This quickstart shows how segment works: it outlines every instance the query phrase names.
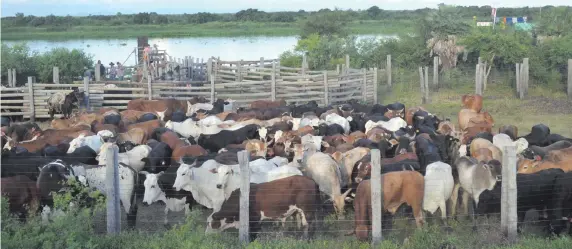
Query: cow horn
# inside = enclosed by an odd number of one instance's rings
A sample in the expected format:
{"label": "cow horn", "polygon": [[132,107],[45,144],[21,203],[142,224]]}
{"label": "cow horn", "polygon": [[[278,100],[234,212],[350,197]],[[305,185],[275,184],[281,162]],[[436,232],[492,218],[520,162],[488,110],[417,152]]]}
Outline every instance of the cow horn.
{"label": "cow horn", "polygon": [[159,177],[164,174],[164,171],[162,171],[158,173],[157,176]]}
{"label": "cow horn", "polygon": [[146,171],[140,171],[139,173],[144,175],[148,175],[149,173]]}
{"label": "cow horn", "polygon": [[350,193],[352,189],[351,188],[349,189],[343,194],[342,195],[343,199],[345,199],[349,193]]}

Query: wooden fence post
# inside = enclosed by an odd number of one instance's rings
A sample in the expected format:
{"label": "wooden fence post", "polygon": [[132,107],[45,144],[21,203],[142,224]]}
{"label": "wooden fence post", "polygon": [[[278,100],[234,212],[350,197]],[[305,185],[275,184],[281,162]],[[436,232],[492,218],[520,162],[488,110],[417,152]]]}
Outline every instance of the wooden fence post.
{"label": "wooden fence post", "polygon": [[349,71],[350,65],[350,57],[347,53],[345,56],[345,63],[346,67],[345,65],[346,73],[350,72]]}
{"label": "wooden fence post", "polygon": [[391,55],[389,54],[386,59],[386,67],[387,81],[389,86],[392,86],[392,76]]}
{"label": "wooden fence post", "polygon": [[238,159],[240,167],[241,182],[240,189],[240,200],[239,223],[239,241],[242,243],[249,243],[249,205],[250,183],[250,176],[249,159],[249,155],[247,151],[243,150],[243,151],[238,152]]}
{"label": "wooden fence post", "polygon": [[242,67],[243,61],[242,59],[238,62],[237,67],[237,81],[239,81],[239,82],[243,80],[242,73]]}
{"label": "wooden fence post", "polygon": [[324,105],[327,106],[329,105],[329,90],[328,79],[328,75],[327,70],[325,71],[323,71],[324,90]]}
{"label": "wooden fence post", "polygon": [[148,96],[148,100],[152,100],[153,99],[152,90],[152,81],[151,77],[148,77],[147,84]]}
{"label": "wooden fence post", "polygon": [[17,86],[17,73],[15,68],[13,69],[12,70],[12,86],[15,87]]}
{"label": "wooden fence post", "polygon": [[260,62],[259,66],[260,68],[264,68],[264,57],[260,57]]}
{"label": "wooden fence post", "polygon": [[305,53],[303,53],[302,58],[301,73],[303,75],[307,74],[306,73],[307,62],[307,58]]}
{"label": "wooden fence post", "polygon": [[274,59],[272,62],[271,85],[271,100],[274,101],[276,100],[276,62]]}
{"label": "wooden fence post", "polygon": [[528,95],[529,81],[529,58],[525,58],[524,57],[523,62],[522,66],[525,68],[520,67],[523,72],[524,84],[524,94],[527,95]]}
{"label": "wooden fence post", "polygon": [[119,194],[119,182],[118,159],[118,146],[114,144],[109,147],[105,153],[107,153],[106,170],[107,213],[107,234],[119,234],[121,229],[121,216]]}
{"label": "wooden fence post", "polygon": [[96,82],[100,82],[101,80],[101,73],[103,72],[100,72],[100,67],[101,69],[100,65],[101,65],[100,63],[96,63],[95,68],[95,76],[94,78]]}
{"label": "wooden fence post", "polygon": [[433,84],[436,90],[438,87],[439,69],[439,57],[437,56],[436,55],[433,59]]}
{"label": "wooden fence post", "polygon": [[336,64],[336,71],[339,76],[340,73],[340,64]]}
{"label": "wooden fence post", "polygon": [[373,77],[373,98],[374,104],[377,104],[378,102],[378,68],[376,67],[374,68]]}
{"label": "wooden fence post", "polygon": [[53,67],[53,83],[55,84],[59,84],[59,68],[57,67]]}
{"label": "wooden fence post", "polygon": [[364,67],[362,70],[363,77],[362,92],[362,99],[365,103],[367,100],[367,71]]}
{"label": "wooden fence post", "polygon": [[382,240],[382,212],[383,192],[382,187],[383,185],[381,173],[381,155],[379,149],[373,149],[371,152],[371,158],[372,164],[370,185],[371,189],[371,197],[372,219],[372,244],[375,245],[379,244]]}
{"label": "wooden fence post", "polygon": [[27,82],[28,88],[28,94],[30,109],[30,120],[33,122],[35,122],[35,109],[34,98],[33,81],[33,77],[29,76],[28,77],[28,84]]}
{"label": "wooden fence post", "polygon": [[572,99],[572,59],[568,59],[568,98],[571,99]]}
{"label": "wooden fence post", "polygon": [[13,83],[12,76],[12,69],[7,69],[7,74],[8,86],[10,87],[14,87],[12,83]]}
{"label": "wooden fence post", "polygon": [[520,73],[520,64],[518,63],[516,63],[515,66],[516,87],[516,91],[518,99],[519,98],[521,98],[520,95],[521,90]]}
{"label": "wooden fence post", "polygon": [[424,80],[423,67],[419,67],[419,75],[420,89],[422,96],[422,104],[426,104],[425,93],[426,88],[425,90]]}
{"label": "wooden fence post", "polygon": [[83,79],[84,90],[85,98],[85,106],[86,110],[90,110],[90,102],[89,85],[89,78],[85,77]]}
{"label": "wooden fence post", "polygon": [[216,76],[212,75],[210,77],[210,100],[211,104],[214,103],[215,99],[215,77]]}
{"label": "wooden fence post", "polygon": [[517,167],[516,146],[503,146],[502,169],[501,203],[501,229],[503,233],[509,241],[514,242],[516,241],[517,231],[517,193],[516,170]]}

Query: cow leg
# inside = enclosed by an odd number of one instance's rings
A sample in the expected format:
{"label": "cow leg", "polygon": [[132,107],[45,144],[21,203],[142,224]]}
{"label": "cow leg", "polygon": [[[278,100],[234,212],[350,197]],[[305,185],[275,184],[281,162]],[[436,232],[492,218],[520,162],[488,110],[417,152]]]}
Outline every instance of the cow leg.
{"label": "cow leg", "polygon": [[[298,221],[299,220],[303,229],[303,238],[307,240],[307,239],[309,239],[308,227],[309,229],[307,218],[304,212],[300,209],[299,209],[297,213],[297,217],[298,215],[299,217]],[[300,228],[299,226],[298,228]]]}
{"label": "cow leg", "polygon": [[50,119],[52,119],[53,121],[54,115],[54,109],[52,108],[49,109]]}
{"label": "cow leg", "polygon": [[463,190],[462,197],[463,214],[466,215],[470,214],[469,213],[468,211],[469,205],[469,195],[470,194]]}
{"label": "cow leg", "polygon": [[168,216],[169,208],[167,207],[165,207],[164,212],[164,225],[167,226],[168,226]]}
{"label": "cow leg", "polygon": [[190,204],[186,203],[188,204],[185,204],[184,210],[185,212],[185,216],[189,216],[190,214]]}
{"label": "cow leg", "polygon": [[454,186],[452,194],[450,199],[451,201],[451,216],[455,218],[456,220],[456,214],[458,198],[458,194],[460,186],[459,182],[458,184],[457,182]]}
{"label": "cow leg", "polygon": [[446,231],[448,232],[452,232],[452,228],[448,225],[447,218],[447,208],[446,201],[443,200],[440,205],[441,219],[442,223],[443,221],[443,226],[444,226]]}
{"label": "cow leg", "polygon": [[421,205],[421,204],[417,205],[412,207],[413,210],[413,214],[415,218],[416,222],[417,229],[418,228],[422,228],[422,227],[424,224],[423,211]]}

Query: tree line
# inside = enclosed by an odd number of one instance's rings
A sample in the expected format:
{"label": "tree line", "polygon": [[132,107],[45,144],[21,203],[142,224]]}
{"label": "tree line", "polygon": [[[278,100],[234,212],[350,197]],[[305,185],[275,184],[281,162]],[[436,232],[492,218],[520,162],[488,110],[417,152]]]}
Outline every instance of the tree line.
{"label": "tree line", "polygon": [[[51,27],[57,29],[83,25],[98,26],[145,25],[153,24],[157,25],[168,24],[201,24],[211,22],[275,22],[288,23],[302,21],[317,15],[330,12],[338,12],[345,15],[351,20],[406,20],[417,19],[435,10],[428,8],[413,10],[385,10],[377,6],[373,6],[365,10],[342,10],[325,8],[318,11],[307,11],[301,10],[297,11],[267,12],[251,8],[233,13],[227,13],[223,14],[202,12],[191,14],[159,14],[155,12],[143,12],[135,14],[98,15],[80,16],[57,16],[53,15],[43,16],[26,15],[18,12],[15,16],[1,18],[2,27]],[[453,7],[460,17],[464,19],[471,19],[475,16],[480,20],[486,21],[490,20],[492,7],[486,6],[457,6]],[[497,16],[526,16],[532,21],[541,15],[540,8],[521,7],[523,8],[497,8]],[[541,11],[550,11],[555,6],[544,6]]]}

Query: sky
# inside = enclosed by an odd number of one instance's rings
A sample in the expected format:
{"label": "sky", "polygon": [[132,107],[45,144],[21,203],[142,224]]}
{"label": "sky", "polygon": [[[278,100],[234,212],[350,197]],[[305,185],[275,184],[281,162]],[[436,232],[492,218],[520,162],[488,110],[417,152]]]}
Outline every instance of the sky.
{"label": "sky", "polygon": [[479,1],[469,0],[237,0],[119,0],[1,0],[1,16],[13,16],[19,12],[29,15],[44,16],[52,14],[59,15],[85,16],[91,14],[99,14],[108,15],[120,12],[126,14],[142,12],[156,12],[162,14],[176,14],[201,12],[224,13],[232,13],[249,8],[254,8],[264,11],[296,11],[302,9],[309,11],[315,11],[323,8],[358,9],[367,9],[375,4],[382,9],[398,10],[403,9],[436,8],[437,4],[441,3],[465,6],[474,5],[489,5],[499,7],[520,7],[524,6],[535,7],[550,5],[571,5],[570,0],[546,0],[542,1],[532,0],[483,0]]}

